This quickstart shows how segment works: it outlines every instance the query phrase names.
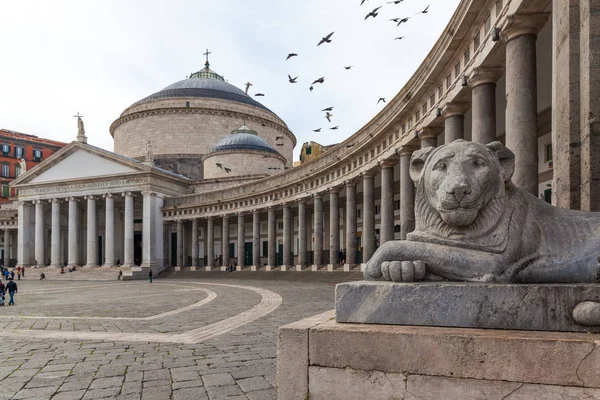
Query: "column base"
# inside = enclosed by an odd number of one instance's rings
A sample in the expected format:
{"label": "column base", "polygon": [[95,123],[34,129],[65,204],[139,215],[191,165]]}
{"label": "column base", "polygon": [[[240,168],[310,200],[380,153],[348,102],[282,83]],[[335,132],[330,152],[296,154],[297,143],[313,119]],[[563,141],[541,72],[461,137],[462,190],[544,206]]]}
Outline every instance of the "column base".
{"label": "column base", "polygon": [[238,265],[236,267],[236,271],[242,271],[243,267]]}
{"label": "column base", "polygon": [[48,266],[48,268],[60,268],[63,266],[59,264],[50,264],[52,265]]}
{"label": "column base", "polygon": [[132,263],[125,263],[120,266],[126,268],[132,268],[136,266]]}
{"label": "column base", "polygon": [[176,271],[181,271],[181,267],[177,266],[175,266],[174,269]]}
{"label": "column base", "polygon": [[318,270],[318,266],[316,265],[312,265],[311,264],[310,269],[313,272],[317,272]]}
{"label": "column base", "polygon": [[97,265],[95,264],[86,264],[82,267],[87,268],[97,267]]}
{"label": "column base", "polygon": [[225,266],[221,266],[220,269],[221,272],[226,272],[227,267]]}
{"label": "column base", "polygon": [[287,270],[287,266],[286,265],[282,265],[281,267],[281,271],[284,272],[288,271]]}
{"label": "column base", "polygon": [[268,265],[267,264],[265,271],[269,272],[272,271],[272,266]]}
{"label": "column base", "polygon": [[108,262],[103,265],[101,266],[104,268],[109,268],[115,266],[115,263],[113,262]]}
{"label": "column base", "polygon": [[191,266],[190,269],[190,271],[196,271],[197,270],[197,266]]}
{"label": "column base", "polygon": [[206,266],[205,269],[205,271],[210,272],[212,270],[212,266]]}
{"label": "column base", "polygon": [[251,272],[253,272],[257,271],[257,266],[253,265],[250,267]]}
{"label": "column base", "polygon": [[332,264],[328,264],[327,267],[327,272],[333,272],[335,268],[336,265]]}
{"label": "column base", "polygon": [[295,271],[297,272],[301,272],[302,270],[302,265],[296,265],[295,267]]}
{"label": "column base", "polygon": [[366,265],[366,263],[362,263],[361,262],[360,267],[361,272],[364,272],[366,268],[367,263]]}

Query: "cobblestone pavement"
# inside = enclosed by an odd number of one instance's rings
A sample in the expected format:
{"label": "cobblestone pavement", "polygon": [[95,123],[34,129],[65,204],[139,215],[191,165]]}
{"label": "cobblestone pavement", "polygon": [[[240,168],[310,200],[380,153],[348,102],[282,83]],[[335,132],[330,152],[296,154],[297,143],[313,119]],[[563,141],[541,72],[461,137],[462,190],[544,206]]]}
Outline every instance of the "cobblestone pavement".
{"label": "cobblestone pavement", "polygon": [[51,399],[60,400],[83,399],[250,399],[276,399],[276,335],[279,326],[332,309],[335,281],[359,280],[360,274],[327,275],[326,283],[320,282],[317,275],[306,274],[304,279],[257,279],[255,275],[239,275],[231,274],[209,275],[202,279],[157,279],[152,285],[146,282],[38,281],[20,281],[15,307],[0,307],[0,399]]}

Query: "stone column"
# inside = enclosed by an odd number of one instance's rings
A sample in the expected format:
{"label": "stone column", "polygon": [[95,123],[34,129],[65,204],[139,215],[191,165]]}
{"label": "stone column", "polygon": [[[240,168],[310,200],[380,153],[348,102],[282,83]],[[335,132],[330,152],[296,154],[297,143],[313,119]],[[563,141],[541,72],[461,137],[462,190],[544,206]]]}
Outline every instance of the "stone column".
{"label": "stone column", "polygon": [[299,228],[298,235],[299,239],[298,252],[298,264],[296,268],[297,271],[301,270],[301,268],[307,266],[308,262],[307,251],[307,219],[306,204],[306,200],[302,199],[298,201],[298,212]]}
{"label": "stone column", "polygon": [[447,144],[459,139],[464,139],[464,115],[468,108],[467,104],[459,103],[447,103],[443,109],[442,114],[445,120],[444,133],[445,134],[444,143]]}
{"label": "stone column", "polygon": [[283,261],[282,270],[288,269],[286,267],[291,267],[293,262],[292,259],[293,254],[292,251],[292,224],[293,222],[291,209],[288,203],[283,206],[283,254]]}
{"label": "stone column", "polygon": [[222,267],[226,267],[229,266],[230,260],[229,232],[229,218],[226,214],[222,218],[222,236],[221,240],[222,250]]}
{"label": "stone column", "polygon": [[538,26],[539,22],[532,24],[530,18],[537,19],[532,16],[520,16],[512,15],[507,17],[507,23],[502,32],[506,50],[506,145],[515,155],[515,168],[512,181],[518,187],[536,196],[538,195],[538,158],[537,85],[537,71],[536,46]]}
{"label": "stone column", "polygon": [[123,247],[124,254],[123,267],[134,267],[134,213],[133,194],[130,192],[125,192],[121,194],[125,198],[124,213],[124,249]]}
{"label": "stone column", "polygon": [[269,270],[276,265],[276,219],[275,208],[271,206],[268,209],[268,261],[267,270]]}
{"label": "stone column", "polygon": [[472,141],[484,144],[490,143],[496,140],[496,82],[502,73],[497,69],[479,67],[474,69],[473,74],[470,79],[470,84],[472,88]]}
{"label": "stone column", "polygon": [[213,217],[207,217],[207,231],[206,235],[207,247],[207,263],[206,270],[209,271],[215,266],[214,245],[214,222]]}
{"label": "stone column", "polygon": [[95,196],[84,196],[87,201],[87,259],[85,267],[92,267],[97,266],[97,238],[98,234],[97,229],[96,201]]}
{"label": "stone column", "polygon": [[260,214],[259,210],[254,210],[253,213],[253,265],[251,266],[251,270],[255,270],[259,268],[261,264],[260,259],[261,261],[260,252]]}
{"label": "stone column", "polygon": [[345,268],[348,269],[356,265],[357,245],[357,220],[356,197],[356,183],[353,179],[345,182],[346,190],[346,259]]}
{"label": "stone column", "polygon": [[429,147],[437,147],[438,137],[440,133],[444,130],[440,127],[423,127],[419,133],[420,144],[422,149]]}
{"label": "stone column", "polygon": [[36,200],[33,202],[35,205],[35,260],[42,264],[45,262],[44,257],[45,246],[44,223],[44,211],[43,202],[40,200]]}
{"label": "stone column", "polygon": [[6,228],[4,231],[4,251],[3,266],[8,267],[10,263],[10,233],[9,229]]}
{"label": "stone column", "polygon": [[183,263],[184,258],[183,241],[183,220],[177,220],[176,223],[177,239],[176,243],[177,253],[177,264],[174,270],[179,271],[184,265],[184,261]]}
{"label": "stone column", "polygon": [[157,200],[156,193],[149,191],[142,192],[143,198],[142,234],[142,268],[152,268],[153,273],[158,273],[157,268],[157,230],[157,217],[156,213],[157,209]]}
{"label": "stone column", "polygon": [[381,220],[380,231],[380,245],[392,240],[394,240],[394,227],[395,223],[394,210],[394,166],[397,162],[394,160],[389,160],[380,163],[381,177],[381,212],[380,216]]}
{"label": "stone column", "polygon": [[238,254],[237,270],[242,270],[245,266],[245,219],[243,213],[238,213],[237,224],[237,240]]}
{"label": "stone column", "polygon": [[[115,204],[115,197],[110,193],[102,195],[105,200],[105,239],[104,237],[105,245],[105,259],[104,266],[107,267],[115,266]],[[68,206],[71,206],[70,202]]]}
{"label": "stone column", "polygon": [[194,218],[192,221],[192,232],[191,236],[192,242],[192,264],[190,270],[194,271],[198,268],[199,264],[199,253],[198,230],[198,218]]}
{"label": "stone column", "polygon": [[[31,266],[32,262],[31,233],[31,226],[32,220],[31,209],[31,205],[23,201],[18,201],[18,208],[17,253],[17,265],[22,267]],[[46,260],[38,260],[43,266]]]}
{"label": "stone column", "polygon": [[[68,197],[68,202],[68,260],[67,260],[69,267],[80,266],[79,249],[79,214],[78,199],[74,197]],[[40,254],[43,261],[43,249]],[[39,257],[36,254],[36,259]]]}
{"label": "stone column", "polygon": [[401,240],[406,240],[407,234],[413,231],[415,227],[415,214],[414,210],[415,206],[414,185],[410,175],[410,159],[415,148],[411,146],[403,146],[397,150],[400,157],[400,203],[401,207],[400,211],[401,217]]}
{"label": "stone column", "polygon": [[51,267],[61,267],[62,263],[60,259],[60,199],[50,199],[52,213],[51,214]]}
{"label": "stone column", "polygon": [[339,203],[339,188],[336,187],[329,189],[330,207],[330,258],[329,256],[330,263],[328,268],[333,271],[333,267],[339,265],[340,239],[340,226]]}
{"label": "stone column", "polygon": [[[367,263],[375,251],[376,246],[375,233],[375,216],[374,209],[375,205],[374,182],[375,171],[368,171],[362,174],[363,182],[363,195],[362,218],[362,235],[363,257],[363,263]],[[393,177],[393,167],[390,168],[382,168],[382,197],[381,218],[380,237],[385,237],[383,232],[385,223],[389,224],[389,220],[384,222],[383,207],[384,198],[390,190],[390,186],[384,187],[384,169],[389,175],[390,169]],[[389,186],[389,181],[385,183]],[[386,180],[389,176],[385,176]],[[392,205],[392,213],[393,211],[393,203]],[[393,190],[391,194],[393,197]]]}
{"label": "stone column", "polygon": [[323,265],[323,222],[323,204],[322,195],[319,193],[313,195],[314,205],[314,254],[313,266],[318,267]]}

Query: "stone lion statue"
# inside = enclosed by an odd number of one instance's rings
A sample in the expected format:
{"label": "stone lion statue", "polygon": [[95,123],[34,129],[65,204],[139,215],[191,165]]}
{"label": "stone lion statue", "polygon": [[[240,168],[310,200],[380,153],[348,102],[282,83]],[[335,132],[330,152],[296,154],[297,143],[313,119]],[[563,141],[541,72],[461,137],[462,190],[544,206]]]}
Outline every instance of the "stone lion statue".
{"label": "stone lion statue", "polygon": [[583,212],[557,208],[516,187],[511,181],[514,170],[514,154],[498,141],[487,145],[459,140],[437,148],[431,147],[413,153],[410,166],[410,175],[416,186],[415,215],[417,228],[403,241],[389,241],[378,249],[367,264],[364,274],[366,280],[382,279],[398,282],[433,280],[509,283],[590,283],[599,282],[600,213]]}

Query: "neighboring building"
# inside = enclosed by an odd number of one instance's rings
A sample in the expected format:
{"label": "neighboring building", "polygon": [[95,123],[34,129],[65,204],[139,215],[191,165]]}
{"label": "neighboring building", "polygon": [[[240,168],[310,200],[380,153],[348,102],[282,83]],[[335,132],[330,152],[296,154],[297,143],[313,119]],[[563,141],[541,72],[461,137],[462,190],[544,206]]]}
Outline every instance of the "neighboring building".
{"label": "neighboring building", "polygon": [[5,129],[0,129],[0,182],[1,186],[0,197],[0,203],[5,203],[9,201],[9,197],[15,196],[14,190],[10,188],[9,184],[22,173],[20,161],[22,157],[25,161],[26,169],[28,170],[38,164],[61,148],[66,145],[66,143],[40,138],[34,135],[26,134]]}
{"label": "neighboring building", "polygon": [[302,164],[320,156],[326,152],[333,147],[337,146],[337,144],[327,145],[322,145],[316,142],[310,141],[303,144],[301,149],[299,163],[295,163],[294,167],[295,166]]}

